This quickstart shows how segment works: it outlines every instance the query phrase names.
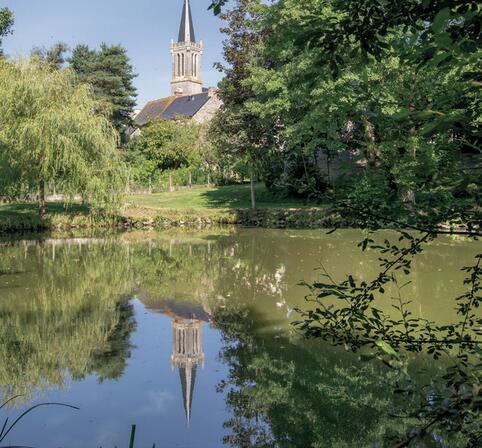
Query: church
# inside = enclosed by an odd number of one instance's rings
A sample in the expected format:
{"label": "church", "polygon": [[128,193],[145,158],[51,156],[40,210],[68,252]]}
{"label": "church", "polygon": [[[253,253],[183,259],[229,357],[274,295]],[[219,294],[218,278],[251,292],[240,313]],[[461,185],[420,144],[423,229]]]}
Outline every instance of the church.
{"label": "church", "polygon": [[190,0],[184,0],[180,26],[177,42],[171,41],[172,76],[171,81],[171,96],[148,102],[137,115],[134,120],[137,129],[132,136],[139,134],[142,127],[154,120],[163,119],[170,120],[182,117],[191,119],[198,123],[204,123],[209,121],[220,107],[222,103],[218,97],[216,88],[204,88],[202,84],[201,75],[202,59],[204,46],[202,40],[198,42],[195,35]]}

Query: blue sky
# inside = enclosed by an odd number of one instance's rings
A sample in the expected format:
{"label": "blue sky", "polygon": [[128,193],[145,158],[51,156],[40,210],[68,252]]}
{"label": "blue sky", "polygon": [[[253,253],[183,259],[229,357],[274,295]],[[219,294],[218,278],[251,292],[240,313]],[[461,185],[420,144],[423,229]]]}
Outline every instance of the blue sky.
{"label": "blue sky", "polygon": [[[0,7],[7,6],[12,10],[15,16],[14,34],[4,39],[4,50],[9,56],[28,55],[33,47],[50,46],[59,41],[64,41],[71,47],[82,42],[96,48],[101,42],[124,45],[127,49],[138,76],[135,82],[138,92],[138,106],[144,105],[147,101],[169,95],[171,69],[169,47],[172,38],[177,39],[183,0],[0,0]],[[203,80],[205,86],[216,86],[222,75],[213,68],[213,64],[221,60],[222,43],[223,37],[219,30],[223,23],[207,9],[211,0],[191,0],[196,38],[204,41],[205,49],[203,60]]]}

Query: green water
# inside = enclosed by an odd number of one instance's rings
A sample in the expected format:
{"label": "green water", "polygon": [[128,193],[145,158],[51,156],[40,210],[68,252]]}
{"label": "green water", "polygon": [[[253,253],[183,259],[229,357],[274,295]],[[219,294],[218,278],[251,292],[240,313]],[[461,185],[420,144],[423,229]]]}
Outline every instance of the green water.
{"label": "green water", "polygon": [[[325,343],[303,341],[293,331],[290,323],[297,318],[294,308],[307,306],[304,300],[307,290],[298,283],[318,279],[321,264],[338,281],[348,274],[369,280],[378,273],[377,253],[361,253],[356,243],[364,236],[358,231],[340,231],[329,236],[320,231],[291,231],[252,229],[226,229],[221,231],[148,233],[129,233],[100,237],[69,237],[0,241],[0,398],[23,395],[0,411],[0,426],[7,415],[11,419],[33,405],[52,400],[77,406],[78,411],[46,406],[29,415],[2,443],[36,447],[109,448],[128,446],[131,424],[137,425],[136,447],[248,447],[368,447],[405,423],[389,415],[407,404],[389,394],[389,385],[396,379],[382,366],[360,363],[357,357]],[[482,250],[482,243],[446,237],[431,243],[415,262],[410,285],[403,289],[404,296],[413,300],[412,309],[417,315],[444,323],[454,319],[453,299],[463,291],[464,274],[458,270]],[[390,291],[378,304],[387,312],[391,307]],[[423,359],[414,359],[414,363],[435,371],[437,367]],[[394,233],[382,232],[376,238],[395,238]],[[457,437],[449,442],[457,447]]]}

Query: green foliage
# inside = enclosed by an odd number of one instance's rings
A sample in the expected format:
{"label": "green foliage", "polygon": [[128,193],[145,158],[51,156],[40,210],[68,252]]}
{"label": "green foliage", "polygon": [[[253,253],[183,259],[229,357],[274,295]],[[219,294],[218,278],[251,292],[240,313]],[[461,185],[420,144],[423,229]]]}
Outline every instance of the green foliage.
{"label": "green foliage", "polygon": [[95,209],[114,210],[120,203],[125,187],[125,170],[117,146],[117,134],[105,117],[98,113],[99,105],[88,86],[79,84],[74,73],[70,69],[54,70],[49,65],[35,58],[16,62],[0,61],[0,147],[0,192],[10,194],[34,193],[39,190],[40,211],[43,215],[45,185],[54,181],[59,191],[65,194],[67,202],[78,194]]}
{"label": "green foliage", "polygon": [[2,49],[2,39],[6,36],[12,32],[12,28],[14,23],[14,18],[12,12],[7,8],[5,7],[0,9],[0,58],[3,54]]}
{"label": "green foliage", "polygon": [[[237,78],[226,85],[237,85],[243,101],[225,101],[225,115],[238,125],[234,117],[250,117],[242,130],[269,128],[274,138],[261,141],[260,159],[271,167],[261,174],[268,185],[299,194],[319,196],[329,190],[341,201],[337,211],[366,227],[413,225],[413,229],[425,231],[420,238],[403,233],[398,244],[374,245],[370,238],[361,243],[361,248],[380,250],[380,274],[371,282],[364,282],[350,275],[341,284],[327,276],[312,286],[315,308],[304,312],[298,326],[307,337],[321,337],[355,351],[369,345],[375,351],[372,357],[386,363],[409,384],[411,375],[404,370],[403,351],[409,350],[447,359],[441,374],[434,377],[431,384],[421,389],[400,386],[400,390],[415,401],[401,413],[414,428],[393,434],[399,448],[415,444],[420,439],[426,441],[435,428],[444,427],[467,437],[467,446],[476,446],[480,440],[480,426],[476,423],[480,410],[479,342],[474,336],[481,323],[475,316],[480,301],[475,297],[480,288],[480,261],[469,269],[468,293],[456,300],[459,320],[447,326],[414,318],[406,310],[406,303],[402,298],[395,308],[401,317],[381,312],[375,307],[375,298],[384,294],[388,284],[397,284],[401,273],[410,271],[411,258],[419,254],[424,243],[439,233],[441,224],[465,226],[460,232],[472,236],[479,234],[480,216],[477,206],[480,173],[473,169],[480,161],[480,125],[482,113],[480,98],[480,6],[474,1],[417,0],[402,2],[356,0],[284,0],[259,9],[252,8],[254,2],[239,2],[226,14],[231,55],[242,54],[244,29],[255,30],[261,41],[251,47],[250,57],[235,60]],[[351,157],[348,177],[332,176],[338,159]],[[212,7],[217,14],[226,2],[215,1]],[[230,139],[231,129],[227,125],[226,138]]]}
{"label": "green foliage", "polygon": [[[140,136],[133,139],[126,150],[126,160],[131,169],[132,180],[138,184],[147,186],[149,182],[156,184],[166,181],[166,172],[187,169],[194,171],[199,170],[206,165],[201,148],[201,126],[188,120],[157,120],[144,127]],[[184,185],[188,183],[188,179],[186,175]]]}
{"label": "green foliage", "polygon": [[[264,9],[262,2],[258,0],[243,0],[236,3],[231,10],[221,15],[221,18],[227,22],[227,26],[221,30],[228,36],[223,45],[225,65],[218,64],[218,69],[226,75],[219,85],[219,97],[223,101],[223,105],[211,123],[209,135],[216,152],[223,166],[228,166],[231,170],[240,168],[241,173],[248,171],[253,184],[262,168],[266,155],[266,151],[275,137],[273,122],[267,124],[257,120],[255,115],[246,107],[247,102],[253,97],[253,92],[250,86],[245,82],[249,75],[248,64],[255,58],[258,47],[262,44],[263,30],[259,26],[259,19],[263,13]],[[255,208],[254,189],[252,195],[253,208]],[[239,160],[243,162],[240,167]]]}
{"label": "green foliage", "polygon": [[[429,232],[419,235],[401,231],[399,241],[394,244],[387,240],[380,244],[371,233],[359,245],[363,251],[370,249],[379,252],[380,272],[372,281],[360,280],[351,275],[341,282],[336,282],[325,269],[320,281],[309,286],[311,294],[308,300],[312,303],[308,311],[299,311],[303,320],[293,323],[307,338],[320,338],[355,352],[368,348],[372,351],[367,356],[366,349],[360,357],[365,361],[378,360],[395,372],[398,378],[393,391],[411,401],[411,406],[400,410],[399,414],[412,421],[405,430],[391,435],[398,446],[409,446],[419,440],[429,439],[437,429],[442,428],[449,432],[463,434],[467,441],[466,447],[476,446],[481,435],[478,417],[480,412],[480,326],[482,321],[477,314],[482,301],[480,294],[482,270],[481,265],[482,255],[478,254],[474,265],[462,269],[467,273],[465,293],[454,299],[454,306],[457,312],[457,321],[441,324],[425,318],[415,316],[410,309],[411,299],[404,297],[404,288],[410,283],[404,279],[411,271],[414,258],[423,251],[423,247],[434,239],[437,233]],[[407,369],[408,361],[407,352],[420,353],[442,363],[442,367],[437,375],[432,375],[428,383],[416,385],[413,380],[415,373]],[[391,297],[393,311],[381,311],[378,306],[392,284],[396,287],[398,293]]]}
{"label": "green foliage", "polygon": [[260,174],[268,186],[292,194],[321,196],[340,177],[339,160],[350,153],[352,161],[347,168],[353,185],[371,175],[384,182],[390,192],[385,200],[428,208],[439,202],[447,204],[462,195],[469,196],[466,179],[471,177],[475,184],[480,183],[480,174],[472,173],[470,168],[477,164],[477,159],[467,163],[467,154],[472,153],[480,162],[479,133],[481,112],[479,96],[477,26],[480,12],[472,1],[458,3],[417,1],[395,4],[388,2],[287,0],[262,8],[251,2],[243,2],[220,16],[227,20],[227,54],[231,67],[225,70],[227,76],[221,87],[225,108],[222,115],[226,119],[215,126],[224,135],[223,147],[231,140],[234,147],[243,148],[245,138],[233,139],[233,128],[240,127],[245,134],[252,128],[258,137],[257,160],[263,160]]}
{"label": "green foliage", "polygon": [[48,49],[44,47],[36,48],[32,51],[32,55],[37,57],[52,67],[52,69],[61,69],[64,65],[66,61],[65,54],[70,50],[66,43],[62,42],[58,42]]}
{"label": "green foliage", "polygon": [[98,99],[104,103],[104,108],[109,111],[110,118],[114,126],[123,137],[128,126],[132,124],[131,116],[136,103],[136,90],[133,84],[133,80],[137,76],[134,72],[125,48],[119,45],[109,46],[103,42],[99,50],[91,49],[86,45],[79,45],[74,48],[70,60],[70,66],[78,75],[81,81],[91,85]]}
{"label": "green foliage", "polygon": [[212,9],[214,14],[218,16],[221,12],[222,7],[227,3],[227,0],[213,0],[210,6],[209,7],[210,11]]}

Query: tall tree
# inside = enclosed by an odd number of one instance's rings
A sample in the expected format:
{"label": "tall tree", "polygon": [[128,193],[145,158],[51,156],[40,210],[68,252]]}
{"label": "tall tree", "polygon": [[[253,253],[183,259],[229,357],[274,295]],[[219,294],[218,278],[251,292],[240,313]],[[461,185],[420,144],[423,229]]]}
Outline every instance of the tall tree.
{"label": "tall tree", "polygon": [[221,18],[226,22],[226,27],[221,30],[227,37],[223,45],[223,52],[226,65],[218,64],[218,69],[224,73],[225,77],[219,86],[219,95],[224,104],[212,122],[211,131],[213,142],[225,155],[229,154],[235,158],[245,158],[250,170],[252,208],[256,209],[255,184],[257,169],[262,158],[262,150],[266,145],[265,140],[272,137],[272,128],[268,131],[258,119],[245,105],[254,97],[251,88],[244,83],[249,76],[249,65],[256,53],[256,49],[262,42],[262,35],[257,28],[259,21],[258,17],[263,12],[263,6],[259,0],[239,0],[232,9],[222,14]]}
{"label": "tall tree", "polygon": [[130,62],[126,49],[119,45],[112,45],[102,44],[99,50],[92,50],[86,45],[79,45],[74,48],[70,61],[70,66],[79,76],[81,80],[93,86],[95,94],[110,108],[111,112],[110,118],[114,126],[123,137],[127,127],[132,124],[131,116],[135,106],[136,90],[133,84],[136,75]]}
{"label": "tall tree", "polygon": [[[283,124],[284,150],[285,161],[301,154],[303,166],[308,158],[315,162],[319,153],[337,154],[352,149],[360,151],[368,169],[358,171],[363,176],[350,176],[355,185],[350,191],[367,193],[367,205],[385,199],[401,212],[398,202],[410,208],[416,202],[431,207],[435,201],[451,202],[461,194],[466,195],[470,177],[460,153],[471,151],[477,154],[480,105],[478,100],[477,47],[474,39],[475,11],[471,6],[444,7],[446,3],[425,8],[420,1],[409,2],[426,20],[405,16],[407,4],[395,6],[391,3],[365,14],[355,14],[351,3],[357,3],[361,12],[374,2],[359,1],[351,2],[299,0],[287,0],[272,5],[261,27],[269,30],[262,53],[251,63],[250,78],[244,83],[252,88],[253,98],[247,106],[254,115],[279,121]],[[378,27],[378,35],[373,36],[374,27]],[[374,38],[367,40],[365,32]],[[311,189],[310,182],[305,182],[307,188]]]}
{"label": "tall tree", "polygon": [[95,208],[112,208],[118,205],[125,188],[124,167],[117,148],[118,136],[106,117],[98,113],[99,105],[88,85],[78,83],[76,76],[70,69],[54,70],[47,64],[35,58],[18,62],[0,61],[0,144],[2,148],[0,155],[0,191],[39,191],[39,214],[42,218],[45,213],[45,197],[46,185],[53,181],[66,196],[71,201],[78,192]]}
{"label": "tall tree", "polygon": [[[463,269],[467,274],[465,293],[453,301],[458,318],[446,325],[414,317],[409,310],[410,301],[400,292],[392,312],[383,313],[377,307],[387,296],[389,287],[402,289],[415,257],[440,233],[447,233],[446,224],[460,223],[465,227],[459,232],[468,237],[480,235],[480,174],[468,172],[465,155],[469,152],[480,159],[480,35],[481,9],[476,1],[418,0],[399,2],[363,0],[283,0],[271,4],[257,27],[264,36],[263,45],[252,57],[242,87],[250,89],[251,97],[244,105],[256,121],[270,119],[282,123],[283,153],[316,154],[321,150],[344,152],[351,147],[360,150],[362,164],[351,172],[347,188],[338,193],[342,200],[337,210],[346,221],[368,229],[394,225],[424,232],[415,236],[403,230],[396,244],[375,242],[370,236],[360,243],[361,249],[379,250],[380,271],[372,281],[351,274],[341,283],[331,279],[328,272],[311,287],[312,298],[296,327],[307,337],[322,338],[353,351],[372,349],[363,359],[379,360],[397,372],[400,382],[394,392],[408,398],[400,414],[407,426],[393,434],[393,447],[418,446],[444,428],[453,433],[460,433],[468,440],[467,447],[480,446],[480,340],[480,299],[482,255],[478,255],[473,265]],[[416,373],[407,370],[406,350],[432,358],[439,369],[425,387],[413,387]],[[215,13],[227,1],[215,0]],[[238,111],[228,102],[227,107],[233,114]]]}
{"label": "tall tree", "polygon": [[2,39],[7,35],[11,33],[14,22],[14,18],[12,13],[9,9],[5,7],[0,9],[0,57],[3,53],[2,48]]}
{"label": "tall tree", "polygon": [[202,163],[202,158],[200,150],[201,143],[200,138],[201,126],[190,121],[180,119],[178,120],[157,120],[152,122],[142,130],[142,134],[131,141],[126,152],[126,157],[129,165],[133,170],[133,176],[136,181],[145,185],[150,180],[154,180],[164,171],[190,167],[194,169],[199,168]]}

